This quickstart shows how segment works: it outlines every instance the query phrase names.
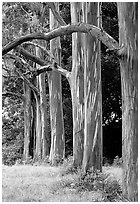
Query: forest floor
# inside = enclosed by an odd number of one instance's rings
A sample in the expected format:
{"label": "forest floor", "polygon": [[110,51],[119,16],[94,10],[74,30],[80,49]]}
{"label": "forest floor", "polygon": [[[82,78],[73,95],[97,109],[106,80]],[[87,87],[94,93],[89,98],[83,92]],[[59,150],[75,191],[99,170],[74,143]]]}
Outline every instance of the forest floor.
{"label": "forest floor", "polygon": [[[112,166],[103,167],[103,171],[102,175],[97,175],[98,179],[92,180],[93,176],[90,175],[84,179],[75,173],[66,173],[63,166],[54,167],[48,166],[42,166],[20,165],[13,166],[2,166],[2,201],[5,202],[92,202],[99,201],[97,202],[110,201],[115,201],[117,202],[122,201],[121,193],[122,177],[122,167],[116,167]],[[102,179],[104,175],[104,182]]]}

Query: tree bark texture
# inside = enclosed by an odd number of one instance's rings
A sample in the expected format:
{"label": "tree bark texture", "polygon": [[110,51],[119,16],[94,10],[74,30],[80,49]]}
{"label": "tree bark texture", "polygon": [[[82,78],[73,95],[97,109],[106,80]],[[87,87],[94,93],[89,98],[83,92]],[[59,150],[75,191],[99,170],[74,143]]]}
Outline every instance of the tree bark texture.
{"label": "tree bark texture", "polygon": [[[60,160],[64,159],[65,153],[65,146],[64,127],[63,115],[62,102],[62,96],[61,79],[61,75],[58,73],[54,71],[53,71],[49,73],[48,74],[49,93],[50,99],[50,112],[51,132],[51,146],[50,155],[49,159],[52,164],[56,164]],[[58,37],[50,41],[50,50],[52,54],[55,58],[57,62],[58,65],[60,65],[61,61],[61,50],[60,37]],[[58,27],[58,23],[50,9],[50,29],[53,29]],[[55,4],[57,10],[59,10],[59,3],[57,2]]]}
{"label": "tree bark texture", "polygon": [[[46,73],[41,73],[37,78],[40,96],[40,106],[41,122],[41,133],[40,137],[41,143],[40,143],[42,151],[41,152],[41,158],[44,159],[49,155],[49,138],[48,131],[47,114],[47,105],[46,90],[45,77]],[[42,57],[42,53],[40,49],[40,48],[37,47],[36,49],[36,53],[37,57],[43,58]],[[37,69],[41,68],[39,67],[41,66],[37,65]],[[41,43],[39,42],[38,42],[39,44]]]}
{"label": "tree bark texture", "polygon": [[[84,148],[83,167],[84,171],[85,171],[91,167],[95,169],[99,169],[101,172],[102,166],[102,101],[101,78],[101,62],[100,41],[96,38],[94,37],[89,34],[82,34],[84,35],[84,39],[83,40],[85,44],[84,49],[85,47],[84,70],[84,86],[85,114],[85,118],[84,141]],[[99,27],[100,21],[99,3],[95,2],[83,2],[83,10],[84,22],[92,25],[92,24]]]}
{"label": "tree bark texture", "polygon": [[117,41],[111,37],[111,36],[101,29],[95,26],[79,22],[79,23],[73,25],[61,26],[62,27],[49,31],[51,32],[45,33],[35,33],[20,37],[16,39],[12,42],[3,47],[2,51],[2,55],[4,55],[10,51],[11,50],[25,42],[30,41],[34,39],[40,39],[48,41],[52,40],[54,38],[59,37],[64,35],[68,35],[74,33],[74,32],[89,33],[93,36],[98,38],[100,40],[111,50],[116,50],[120,49],[120,48]]}
{"label": "tree bark texture", "polygon": [[31,90],[29,86],[24,82],[23,81],[24,97],[24,143],[23,158],[24,161],[28,160],[31,155],[30,154],[30,148],[31,132]]}
{"label": "tree bark texture", "polygon": [[[80,167],[82,164],[83,156],[83,152],[84,132],[84,57],[83,38],[83,34],[79,33],[73,33],[72,36],[72,69],[70,81],[71,93],[72,98],[73,118],[73,165],[76,167]],[[82,3],[80,2],[72,2],[71,5],[71,22],[73,23],[77,23],[82,21],[83,20],[81,15]]]}
{"label": "tree bark texture", "polygon": [[131,201],[138,201],[138,3],[134,2],[122,2],[118,3],[118,7],[119,29],[119,34],[120,46],[124,47],[124,50],[120,57],[121,80],[122,86],[122,147],[123,167],[124,165],[123,172],[123,193],[125,197]]}
{"label": "tree bark texture", "polygon": [[[41,133],[41,116],[40,105],[40,101],[38,97],[37,97],[35,93],[34,94],[36,102],[36,139],[35,154],[35,160],[41,160],[42,158],[42,148]],[[38,82],[37,83],[38,85]]]}
{"label": "tree bark texture", "polygon": [[48,130],[47,113],[47,103],[46,92],[46,88],[45,77],[46,73],[43,73],[39,75],[39,83],[40,97],[40,101],[41,117],[41,132],[42,148],[42,159],[45,159],[47,155],[48,157],[49,155],[49,148],[50,150],[49,143],[49,137]]}

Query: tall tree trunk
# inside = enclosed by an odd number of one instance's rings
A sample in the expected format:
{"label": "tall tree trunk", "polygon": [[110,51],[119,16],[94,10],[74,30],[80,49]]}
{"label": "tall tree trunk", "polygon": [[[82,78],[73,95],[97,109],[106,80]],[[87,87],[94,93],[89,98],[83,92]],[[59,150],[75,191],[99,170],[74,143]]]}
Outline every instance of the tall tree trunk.
{"label": "tall tree trunk", "polygon": [[32,152],[33,160],[35,158],[36,150],[36,118],[37,120],[36,113],[37,115],[36,110],[36,101],[33,91],[31,93],[31,98],[32,112],[32,118],[31,123],[32,129],[31,127],[32,135]]}
{"label": "tall tree trunk", "polygon": [[42,158],[42,148],[41,133],[41,118],[40,105],[40,101],[38,97],[37,97],[35,93],[34,94],[36,102],[36,139],[35,154],[35,160],[41,160]]}
{"label": "tall tree trunk", "polygon": [[[79,33],[73,33],[72,36],[72,71],[70,80],[71,92],[72,99],[73,117],[73,164],[75,167],[79,167],[82,165],[83,155],[84,132],[84,60],[83,39],[83,34]],[[72,2],[71,5],[71,22],[74,23],[80,22],[82,21],[81,10],[82,3],[80,2]]]}
{"label": "tall tree trunk", "polygon": [[31,132],[31,90],[29,86],[26,83],[22,82],[24,83],[23,87],[24,91],[24,95],[25,99],[24,104],[24,144],[23,159],[23,160],[27,161],[30,156],[30,148]]}
{"label": "tall tree trunk", "polygon": [[[102,168],[102,97],[101,92],[102,94],[101,87],[101,62],[100,43],[98,39],[94,37],[93,37],[89,34],[85,34],[85,38],[83,39],[85,44],[85,53],[84,64],[85,62],[84,71],[84,88],[85,110],[85,115],[84,148],[83,167],[84,171],[85,171],[91,167],[101,170]],[[99,27],[100,21],[99,3],[88,2],[84,2],[83,5],[83,10],[84,20],[86,23],[94,25]]]}
{"label": "tall tree trunk", "polygon": [[[71,92],[72,99],[73,117],[73,164],[76,168],[77,167],[82,165],[83,156],[83,152],[84,132],[84,57],[83,38],[83,34],[79,33],[75,33],[73,34],[72,35],[72,71],[70,80]],[[71,22],[74,23],[81,22],[82,20],[82,13],[81,15],[82,3],[80,2],[72,2],[71,5]]]}
{"label": "tall tree trunk", "polygon": [[40,101],[41,117],[41,126],[42,130],[41,130],[42,146],[42,159],[45,159],[47,155],[48,157],[49,155],[49,138],[48,131],[47,114],[47,103],[46,92],[45,75],[47,73],[43,73],[39,75],[39,83],[40,97]]}
{"label": "tall tree trunk", "polygon": [[[53,71],[49,73],[48,74],[49,91],[50,99],[50,112],[51,132],[51,143],[50,158],[49,158],[51,163],[54,164],[59,160],[60,160],[64,159],[65,153],[65,147],[64,128],[63,114],[62,103],[62,99],[61,80],[61,75]],[[61,50],[60,37],[58,37],[50,41],[50,51],[56,59],[59,66],[61,62]],[[50,9],[50,29],[54,28],[53,29],[58,27],[58,23],[51,11]],[[56,2],[55,5],[58,11],[59,11],[59,3]]]}
{"label": "tall tree trunk", "polygon": [[123,172],[123,195],[131,201],[138,201],[138,3],[134,2],[123,2],[118,4],[118,8],[119,28],[119,35],[120,45],[123,46],[122,52],[120,49],[121,60],[120,58],[121,79],[122,87],[122,141],[123,167],[124,165]]}
{"label": "tall tree trunk", "polygon": [[[48,134],[47,117],[47,105],[46,90],[45,77],[46,73],[43,73],[38,76],[38,84],[40,95],[40,106],[41,122],[41,133],[40,137],[41,143],[40,143],[42,151],[41,156],[42,159],[45,159],[46,156],[49,155],[49,138]],[[36,56],[42,58],[42,54],[40,48],[37,47],[36,50]],[[37,69],[41,68],[39,67],[41,66],[37,65]],[[38,43],[40,44],[39,40]]]}

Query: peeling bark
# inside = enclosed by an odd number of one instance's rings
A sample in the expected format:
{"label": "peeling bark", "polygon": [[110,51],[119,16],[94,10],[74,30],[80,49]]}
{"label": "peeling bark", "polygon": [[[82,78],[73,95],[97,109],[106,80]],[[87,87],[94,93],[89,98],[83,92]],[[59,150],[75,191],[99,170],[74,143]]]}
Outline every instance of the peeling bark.
{"label": "peeling bark", "polygon": [[[84,148],[83,167],[84,171],[85,171],[91,167],[95,169],[99,169],[101,172],[102,166],[102,102],[101,79],[101,60],[100,43],[98,39],[88,34],[83,34],[85,35],[83,39],[83,40],[85,44],[84,49],[85,47],[84,53],[85,51],[84,66],[84,88],[85,110],[85,119],[84,142]],[[100,19],[99,7],[99,3],[87,2],[89,3],[83,3],[83,13],[85,22],[99,27]]]}
{"label": "peeling bark", "polygon": [[25,83],[24,84],[24,95],[25,99],[24,104],[24,143],[23,158],[24,161],[28,160],[31,155],[30,154],[30,148],[31,132],[31,90],[29,86]]}
{"label": "peeling bark", "polygon": [[125,48],[123,52],[120,57],[121,80],[122,88],[122,143],[123,171],[123,195],[131,201],[138,201],[138,2],[124,2],[118,3],[118,7],[119,29],[119,35],[120,45]]}
{"label": "peeling bark", "polygon": [[24,36],[22,36],[18,38],[12,42],[8,43],[7,45],[3,47],[2,51],[2,55],[4,55],[10,51],[11,50],[25,42],[30,41],[36,39],[40,39],[48,41],[52,40],[52,39],[60,36],[67,35],[71,34],[75,32],[89,33],[94,37],[98,38],[100,40],[111,50],[119,50],[120,48],[117,41],[111,37],[111,36],[101,29],[95,26],[84,23],[76,23],[78,24],[62,26],[51,31],[47,33],[35,33]]}
{"label": "peeling bark", "polygon": [[[46,92],[45,75],[47,73],[42,73],[37,77],[38,79],[38,84],[40,96],[40,111],[41,117],[40,115],[41,123],[41,133],[40,137],[41,143],[40,142],[41,148],[40,146],[41,150],[41,159],[45,159],[49,154],[49,143],[47,124],[47,103]],[[43,58],[42,57],[42,53],[39,47],[36,47],[36,53],[37,57]],[[37,69],[40,69],[40,66],[37,65]]]}
{"label": "peeling bark", "polygon": [[36,139],[35,154],[34,156],[35,160],[41,160],[42,158],[42,147],[41,143],[42,145],[41,136],[41,118],[40,105],[40,101],[34,92],[34,95],[36,103],[35,102],[36,106],[36,128],[35,126],[36,130],[36,136],[35,140]]}
{"label": "peeling bark", "polygon": [[[50,112],[51,132],[51,146],[50,155],[49,159],[52,164],[55,164],[60,161],[64,159],[65,153],[65,146],[64,127],[63,114],[62,103],[62,99],[61,80],[61,75],[58,73],[54,71],[53,71],[49,73],[48,74],[49,93],[50,99]],[[57,64],[60,65],[61,61],[61,48],[60,39],[59,37],[50,41],[50,50],[55,59],[57,60]],[[54,28],[53,29],[58,27],[58,25],[57,21],[51,11],[50,12],[50,29]],[[58,11],[59,5],[59,3],[55,3],[55,5]]]}
{"label": "peeling bark", "polygon": [[[84,132],[84,54],[83,39],[83,35],[80,33],[73,33],[72,36],[72,71],[70,81],[71,93],[72,99],[73,119],[73,165],[76,167],[81,167],[83,158],[83,152]],[[82,21],[81,12],[81,7],[82,3],[78,2],[77,3],[73,2],[71,4],[71,19],[72,23],[77,23]]]}

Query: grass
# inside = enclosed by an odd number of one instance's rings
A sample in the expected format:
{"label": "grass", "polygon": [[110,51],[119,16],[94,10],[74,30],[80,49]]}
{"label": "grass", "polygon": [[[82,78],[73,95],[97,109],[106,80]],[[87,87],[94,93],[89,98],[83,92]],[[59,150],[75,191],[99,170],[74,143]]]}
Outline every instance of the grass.
{"label": "grass", "polygon": [[2,175],[2,201],[5,202],[78,202],[111,201],[115,201],[117,202],[122,201],[121,190],[121,185],[122,169],[118,167],[103,167],[103,173],[94,172],[90,172],[85,176],[80,170],[76,174],[72,169],[68,171],[69,166],[65,163],[64,165],[56,167],[45,166],[41,166],[21,165],[9,167],[7,166],[3,166]]}

